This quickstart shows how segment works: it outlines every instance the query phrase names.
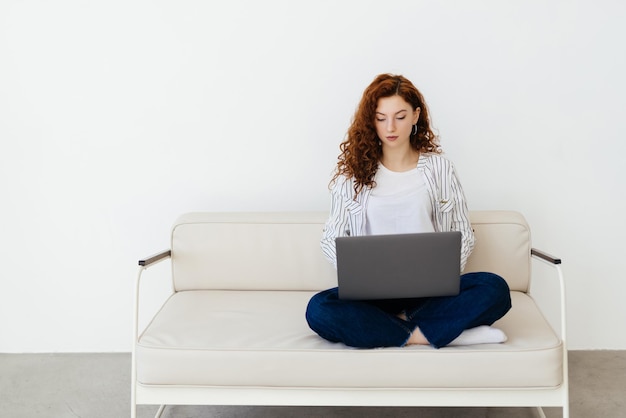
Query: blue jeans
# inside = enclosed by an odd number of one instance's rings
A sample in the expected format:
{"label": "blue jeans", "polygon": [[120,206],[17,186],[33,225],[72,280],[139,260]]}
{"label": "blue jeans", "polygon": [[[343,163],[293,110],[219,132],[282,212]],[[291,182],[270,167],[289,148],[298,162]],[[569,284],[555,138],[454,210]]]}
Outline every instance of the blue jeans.
{"label": "blue jeans", "polygon": [[[446,346],[465,330],[483,325],[490,325],[506,314],[511,307],[510,290],[505,280],[493,273],[480,272],[461,275],[460,292],[457,296],[405,299],[363,301],[339,300],[337,288],[325,290],[312,297],[307,307],[306,318],[311,329],[327,340],[334,342],[341,342],[352,347],[365,348],[404,346],[414,330],[418,327],[431,345],[436,348]],[[401,319],[397,314],[404,313],[408,320]]]}

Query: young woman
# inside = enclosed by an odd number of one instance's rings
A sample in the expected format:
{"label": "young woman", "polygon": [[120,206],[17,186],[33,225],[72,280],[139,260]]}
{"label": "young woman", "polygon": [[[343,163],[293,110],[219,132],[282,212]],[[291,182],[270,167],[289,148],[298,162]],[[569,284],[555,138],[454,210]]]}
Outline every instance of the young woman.
{"label": "young woman", "polygon": [[[336,266],[335,237],[348,235],[393,234],[455,230],[462,232],[461,271],[475,243],[464,194],[453,164],[442,156],[437,137],[432,131],[427,107],[421,94],[409,80],[399,75],[382,74],[376,77],[365,91],[344,141],[340,146],[341,153],[331,185],[332,205],[321,243],[324,255]],[[431,345],[438,348],[448,345],[457,345],[504,342],[507,338],[502,331],[490,326],[511,308],[509,288],[503,278],[491,273],[470,273],[461,275],[461,291],[457,296],[390,300],[352,301],[338,299],[337,287],[316,294],[308,304],[306,318],[311,329],[327,340],[362,348],[401,346],[413,344]]]}

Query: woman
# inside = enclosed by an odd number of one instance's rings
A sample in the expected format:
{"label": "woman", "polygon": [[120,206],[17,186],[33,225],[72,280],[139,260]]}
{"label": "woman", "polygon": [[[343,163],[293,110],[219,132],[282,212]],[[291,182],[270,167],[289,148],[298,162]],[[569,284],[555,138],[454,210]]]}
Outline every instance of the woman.
{"label": "woman", "polygon": [[[460,231],[462,235],[461,266],[462,271],[475,243],[465,197],[452,163],[441,156],[437,138],[431,129],[428,109],[420,92],[404,76],[384,74],[375,78],[365,91],[344,142],[340,146],[341,153],[331,185],[332,205],[321,243],[324,255],[336,266],[335,237],[348,235],[391,234],[440,231]],[[502,331],[490,326],[511,308],[509,288],[503,278],[491,273],[470,273],[461,275],[461,291],[457,296],[447,297],[365,301],[338,300],[337,287],[316,294],[308,304],[306,315],[310,328],[327,340],[362,348],[403,346],[414,344],[431,345],[437,348],[449,345],[457,345],[504,342],[507,338]]]}

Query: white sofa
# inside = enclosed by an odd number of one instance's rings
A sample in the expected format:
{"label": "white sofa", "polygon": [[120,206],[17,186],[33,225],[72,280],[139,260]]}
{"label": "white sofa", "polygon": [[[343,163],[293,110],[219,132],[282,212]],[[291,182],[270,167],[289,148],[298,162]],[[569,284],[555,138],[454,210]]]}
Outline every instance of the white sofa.
{"label": "white sofa", "polygon": [[[529,227],[521,214],[507,211],[483,211],[470,213],[477,243],[464,271],[492,271],[506,278],[510,286],[513,308],[496,325],[508,335],[507,343],[439,348],[422,346],[376,349],[356,349],[323,340],[308,328],[304,315],[308,300],[316,292],[336,285],[336,271],[321,255],[319,242],[327,213],[192,213],[181,216],[171,229],[171,249],[141,260],[136,289],[135,324],[132,359],[132,418],[136,416],[137,404],[159,404],[158,417],[166,405],[253,405],[398,406],[504,406],[535,407],[542,416],[541,406],[562,407],[564,417],[568,417],[568,379],[565,337],[565,304],[560,260],[531,248]],[[142,275],[145,269],[164,259],[170,259],[173,292],[142,332],[137,325]],[[562,329],[558,332],[552,329],[530,294],[531,260],[535,258],[554,265],[561,291],[554,298],[554,304],[560,304]]]}

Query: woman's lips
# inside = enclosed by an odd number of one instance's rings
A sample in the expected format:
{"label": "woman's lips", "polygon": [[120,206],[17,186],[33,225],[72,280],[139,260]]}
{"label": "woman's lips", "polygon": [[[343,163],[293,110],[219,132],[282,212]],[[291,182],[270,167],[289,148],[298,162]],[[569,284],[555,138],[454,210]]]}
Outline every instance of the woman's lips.
{"label": "woman's lips", "polygon": [[399,137],[397,136],[388,136],[385,138],[389,141],[394,141]]}

